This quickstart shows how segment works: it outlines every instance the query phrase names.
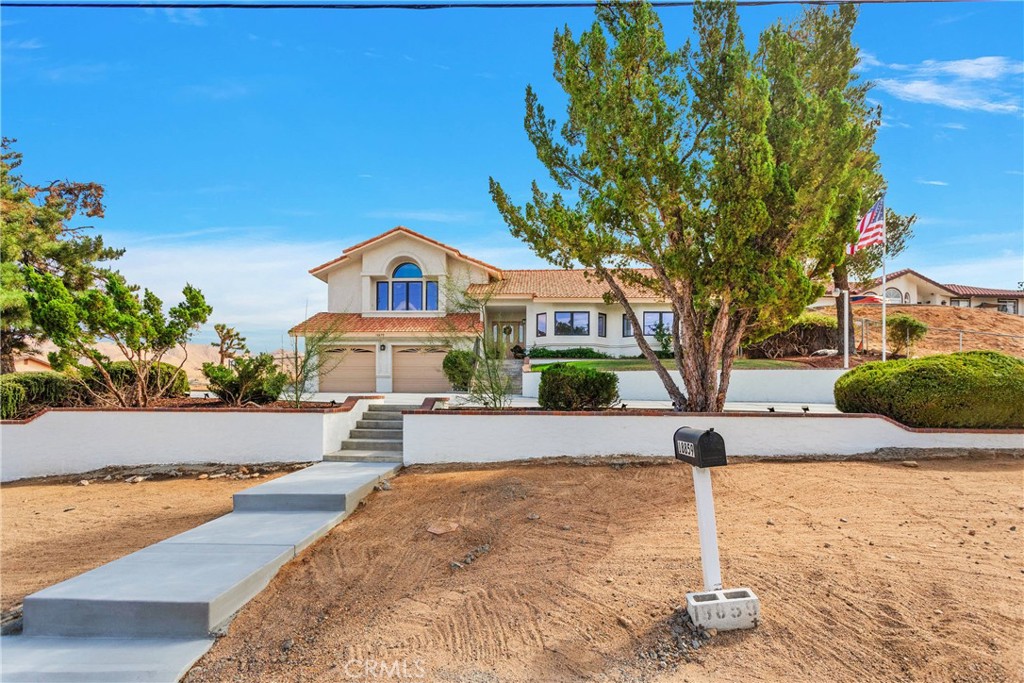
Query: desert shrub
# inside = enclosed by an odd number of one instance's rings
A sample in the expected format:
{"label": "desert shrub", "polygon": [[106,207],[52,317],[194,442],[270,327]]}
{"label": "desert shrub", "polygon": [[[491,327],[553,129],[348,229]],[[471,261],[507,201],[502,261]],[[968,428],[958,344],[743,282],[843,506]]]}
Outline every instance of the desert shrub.
{"label": "desert shrub", "polygon": [[254,357],[244,357],[233,360],[230,366],[223,366],[211,363],[204,363],[202,369],[204,375],[207,379],[209,390],[228,405],[242,405],[250,403],[267,404],[276,401],[281,394],[287,381],[287,376],[277,368],[272,356],[266,353],[262,353]]}
{"label": "desert shrub", "polygon": [[467,350],[456,349],[448,351],[443,361],[442,368],[446,377],[451,384],[454,390],[461,391],[468,390],[472,379],[477,357],[474,352]]}
{"label": "desert shrub", "polygon": [[836,348],[840,342],[837,319],[833,316],[814,312],[803,312],[788,330],[778,333],[756,343],[744,346],[744,354],[752,358],[779,358],[787,356],[805,356],[823,348]]}
{"label": "desert shrub", "polygon": [[[189,393],[189,384],[186,372],[169,363],[157,362],[152,365],[147,382],[147,390],[149,395],[155,397],[160,388],[166,386],[170,381],[170,385],[160,397],[186,397]],[[129,361],[115,361],[104,365],[115,386],[125,390],[133,386],[137,380],[136,368]],[[107,390],[99,372],[92,368],[84,367],[84,371],[88,381],[95,392],[102,393]]]}
{"label": "desert shrub", "polygon": [[589,410],[606,408],[619,401],[618,388],[618,378],[614,373],[562,364],[556,364],[546,368],[541,377],[538,395],[538,402],[542,408],[552,410]]}
{"label": "desert shrub", "polygon": [[62,373],[44,371],[42,372],[27,372],[9,376],[8,381],[21,386],[24,391],[24,400],[27,405],[35,407],[55,407],[77,405],[84,401],[84,389],[81,382]]}
{"label": "desert shrub", "polygon": [[908,357],[914,345],[926,336],[928,329],[927,324],[907,314],[898,313],[888,317],[887,322],[887,338],[893,354],[902,354],[905,350]]}
{"label": "desert shrub", "polygon": [[866,363],[841,376],[835,385],[834,392],[837,407],[844,412],[879,413],[909,426],[943,428],[1024,428],[1024,360],[991,351],[974,351],[919,358]]}
{"label": "desert shrub", "polygon": [[0,419],[14,419],[20,416],[27,405],[25,388],[16,381],[11,381],[16,377],[13,373],[12,374],[0,375]]}
{"label": "desert shrub", "polygon": [[527,354],[530,358],[545,359],[557,358],[558,359],[607,359],[611,357],[607,354],[600,352],[588,347],[578,347],[562,349],[552,349],[535,346],[529,350]]}

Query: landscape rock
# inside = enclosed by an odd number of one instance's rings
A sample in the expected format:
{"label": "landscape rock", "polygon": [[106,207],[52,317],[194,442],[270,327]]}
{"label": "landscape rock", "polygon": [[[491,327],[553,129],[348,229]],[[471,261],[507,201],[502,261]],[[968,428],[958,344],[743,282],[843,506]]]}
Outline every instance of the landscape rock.
{"label": "landscape rock", "polygon": [[454,531],[458,529],[459,525],[453,522],[447,522],[445,523],[437,523],[432,525],[427,528],[428,533],[435,535],[443,535]]}
{"label": "landscape rock", "polygon": [[201,473],[203,474],[198,475],[197,479],[202,480],[209,479],[210,475],[207,473]]}
{"label": "landscape rock", "polygon": [[910,468],[918,468],[919,464],[915,461],[911,460],[901,461],[902,466]]}
{"label": "landscape rock", "polygon": [[536,513],[531,513],[527,515],[527,519],[532,521],[540,519],[540,515]]}
{"label": "landscape rock", "polygon": [[79,486],[86,486],[90,485],[91,482],[88,480],[81,480],[76,484]]}

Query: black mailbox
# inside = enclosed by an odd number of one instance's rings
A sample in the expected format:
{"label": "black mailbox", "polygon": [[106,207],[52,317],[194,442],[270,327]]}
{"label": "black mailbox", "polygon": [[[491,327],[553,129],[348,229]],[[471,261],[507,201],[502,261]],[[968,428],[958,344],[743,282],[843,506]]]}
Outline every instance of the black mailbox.
{"label": "black mailbox", "polygon": [[703,430],[687,427],[683,427],[676,430],[673,438],[674,444],[674,452],[676,459],[686,462],[697,467],[713,467],[726,465],[726,452],[723,438],[712,429]]}

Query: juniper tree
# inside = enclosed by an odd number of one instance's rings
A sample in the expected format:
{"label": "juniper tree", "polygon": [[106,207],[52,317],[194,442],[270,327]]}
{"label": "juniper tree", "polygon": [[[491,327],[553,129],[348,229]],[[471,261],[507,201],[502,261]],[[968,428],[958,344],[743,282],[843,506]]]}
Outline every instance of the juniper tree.
{"label": "juniper tree", "polygon": [[[693,9],[695,39],[679,49],[668,48],[657,13],[647,3],[600,4],[593,27],[576,38],[567,27],[554,38],[555,75],[569,102],[561,126],[547,114],[532,88],[527,88],[525,129],[558,191],[548,192],[534,181],[531,199],[521,208],[492,177],[491,195],[514,235],[526,241],[539,256],[562,268],[581,266],[608,286],[607,300],[622,304],[638,345],[676,404],[694,412],[722,410],[736,351],[745,334],[765,335],[785,327],[823,291],[807,270],[837,210],[837,187],[848,173],[864,134],[842,89],[816,93],[802,64],[821,27],[814,23],[802,37],[777,24],[762,33],[756,53],[747,50],[734,3],[700,2]],[[672,351],[683,381],[681,389],[657,359],[629,300],[636,288],[657,294],[670,304],[674,313]],[[823,74],[848,71],[852,66],[838,60],[820,66]],[[839,21],[836,14],[827,14],[828,23]]]}

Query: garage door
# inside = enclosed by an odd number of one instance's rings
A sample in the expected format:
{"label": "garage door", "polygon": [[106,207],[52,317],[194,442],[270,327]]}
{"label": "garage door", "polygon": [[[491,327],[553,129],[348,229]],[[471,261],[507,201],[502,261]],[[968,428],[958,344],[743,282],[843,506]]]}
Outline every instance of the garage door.
{"label": "garage door", "polygon": [[426,346],[394,346],[393,351],[393,391],[398,392],[425,393],[430,392],[449,392],[451,387],[443,372],[442,363],[447,351],[443,348]]}
{"label": "garage door", "polygon": [[320,392],[340,392],[349,393],[376,391],[376,366],[374,346],[360,346],[358,347],[341,347],[327,351],[328,356],[325,367],[321,370]]}

